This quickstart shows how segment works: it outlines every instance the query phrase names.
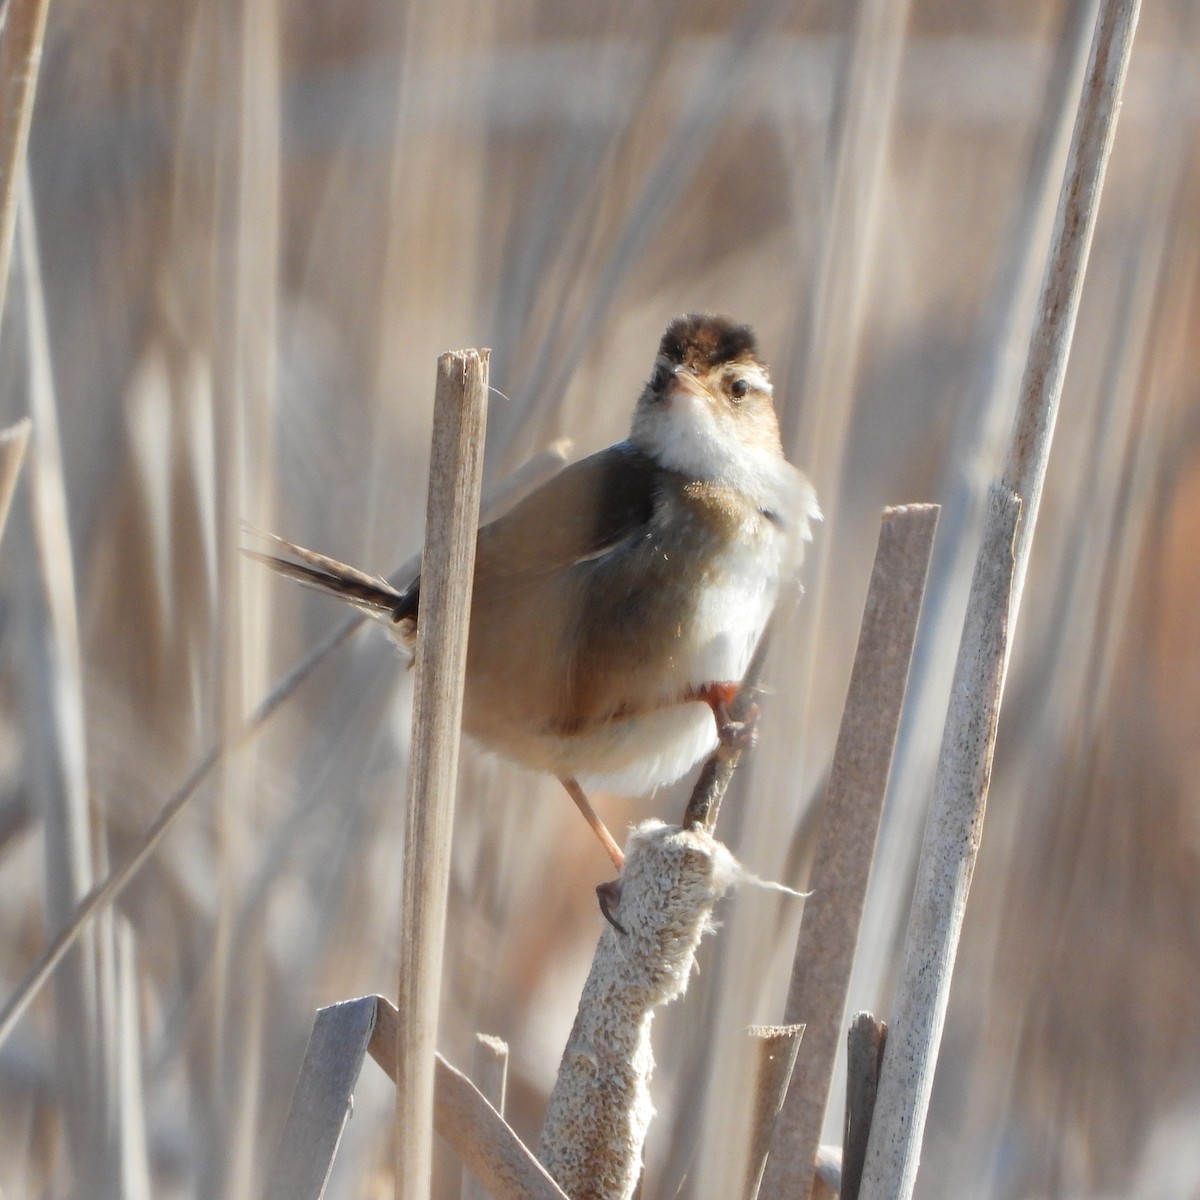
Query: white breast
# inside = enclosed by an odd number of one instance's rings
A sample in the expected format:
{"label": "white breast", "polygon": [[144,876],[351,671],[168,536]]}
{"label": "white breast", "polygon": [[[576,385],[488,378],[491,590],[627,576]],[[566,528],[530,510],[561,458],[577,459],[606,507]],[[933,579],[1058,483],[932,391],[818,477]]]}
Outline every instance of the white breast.
{"label": "white breast", "polygon": [[756,513],[742,535],[724,546],[705,579],[686,628],[680,628],[677,649],[656,691],[664,698],[664,708],[616,720],[575,735],[552,735],[526,728],[508,730],[504,753],[531,767],[578,780],[586,790],[603,789],[634,795],[676,781],[717,746],[716,721],[704,702],[670,703],[670,699],[709,684],[741,681],[784,582],[800,564],[804,543],[811,539],[810,519],[820,519],[811,487],[800,473],[789,467],[778,511],[784,516],[781,525]]}
{"label": "white breast", "polygon": [[767,538],[733,542],[724,552],[714,571],[716,582],[707,585],[699,597],[689,655],[682,665],[688,686],[698,686],[708,682],[735,682],[741,680],[777,598],[782,576],[783,536],[777,531],[769,528]]}
{"label": "white breast", "polygon": [[[698,598],[690,628],[682,631],[671,679],[663,681],[663,694],[680,696],[711,683],[740,682],[776,601],[787,555],[787,537],[776,527],[763,523],[726,548]],[[697,701],[614,722],[601,729],[565,741],[564,752],[577,762],[574,771],[585,788],[595,787],[636,794],[676,780],[717,746],[716,722],[708,705]]]}

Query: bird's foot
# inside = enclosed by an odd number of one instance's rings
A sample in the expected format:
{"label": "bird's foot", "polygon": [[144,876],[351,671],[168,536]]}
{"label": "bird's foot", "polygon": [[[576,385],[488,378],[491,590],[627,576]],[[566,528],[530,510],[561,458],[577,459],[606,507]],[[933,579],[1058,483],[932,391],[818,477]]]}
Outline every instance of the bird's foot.
{"label": "bird's foot", "polygon": [[722,748],[729,750],[743,751],[752,748],[758,742],[758,729],[759,709],[756,702],[751,708],[746,720],[742,721],[727,720],[723,723],[718,720],[718,733],[719,743]]}
{"label": "bird's foot", "polygon": [[757,741],[757,727],[760,711],[757,702],[752,702],[744,720],[732,720],[729,710],[740,691],[740,685],[736,683],[722,682],[709,684],[697,689],[694,694],[694,698],[708,704],[715,718],[720,745],[723,749],[740,751],[752,747]]}
{"label": "bird's foot", "polygon": [[621,895],[621,879],[615,879],[596,886],[596,893],[601,913],[606,921],[620,934],[627,935],[627,930],[620,923],[613,914],[613,910],[619,906]]}

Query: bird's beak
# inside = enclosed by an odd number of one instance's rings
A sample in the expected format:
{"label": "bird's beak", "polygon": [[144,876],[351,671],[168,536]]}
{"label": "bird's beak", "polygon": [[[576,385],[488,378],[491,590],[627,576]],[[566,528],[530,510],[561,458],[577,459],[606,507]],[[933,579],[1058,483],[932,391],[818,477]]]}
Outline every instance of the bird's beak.
{"label": "bird's beak", "polygon": [[702,399],[712,399],[711,393],[703,385],[697,377],[685,367],[679,366],[675,370],[667,389],[668,393],[676,392],[693,396]]}

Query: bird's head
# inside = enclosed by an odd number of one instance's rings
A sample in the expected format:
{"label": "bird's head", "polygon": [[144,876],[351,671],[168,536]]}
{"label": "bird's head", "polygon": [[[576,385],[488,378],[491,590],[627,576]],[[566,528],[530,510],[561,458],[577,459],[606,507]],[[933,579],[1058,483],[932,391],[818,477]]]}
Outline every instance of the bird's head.
{"label": "bird's head", "polygon": [[773,493],[783,459],[771,381],[750,327],[719,316],[691,314],[674,319],[663,334],[650,376],[637,403],[630,436],[632,443],[665,468],[697,479],[728,485],[748,494]]}

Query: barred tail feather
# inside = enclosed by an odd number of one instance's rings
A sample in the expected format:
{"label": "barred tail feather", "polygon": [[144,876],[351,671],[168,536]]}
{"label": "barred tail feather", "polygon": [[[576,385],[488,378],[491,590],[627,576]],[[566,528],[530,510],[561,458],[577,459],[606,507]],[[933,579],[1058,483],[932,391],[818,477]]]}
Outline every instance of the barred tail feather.
{"label": "barred tail feather", "polygon": [[288,554],[287,558],[246,549],[242,552],[248,557],[268,566],[273,570],[304,585],[347,602],[374,616],[385,616],[398,621],[415,615],[414,597],[409,595],[416,590],[411,587],[402,592],[380,578],[369,575],[346,564],[286,541],[272,534],[263,534]]}

